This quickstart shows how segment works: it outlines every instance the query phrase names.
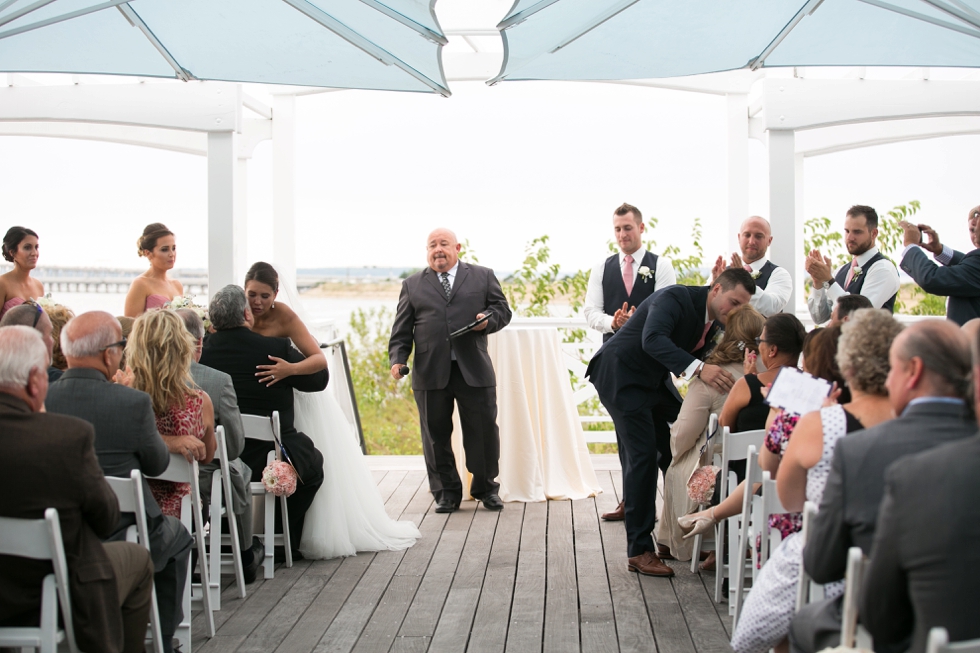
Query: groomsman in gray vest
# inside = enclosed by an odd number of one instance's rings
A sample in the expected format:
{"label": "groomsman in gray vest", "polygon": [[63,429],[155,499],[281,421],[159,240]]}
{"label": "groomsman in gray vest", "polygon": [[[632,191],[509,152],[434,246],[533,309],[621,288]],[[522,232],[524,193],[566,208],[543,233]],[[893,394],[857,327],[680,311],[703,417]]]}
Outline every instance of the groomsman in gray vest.
{"label": "groomsman in gray vest", "polygon": [[756,284],[756,290],[751,301],[752,306],[765,317],[782,312],[789,300],[792,290],[792,278],[788,270],[772,263],[766,255],[773,239],[769,222],[760,216],[751,216],[743,222],[737,235],[740,253],[733,253],[728,264],[719,256],[712,270],[712,280],[716,279],[726,267],[743,268],[751,274]]}
{"label": "groomsman in gray vest", "polygon": [[[612,221],[619,252],[610,256],[592,269],[585,301],[585,316],[589,327],[603,334],[603,343],[624,325],[635,308],[655,291],[676,284],[676,277],[670,260],[646,250],[641,240],[645,228],[640,209],[624,202],[614,212]],[[661,455],[662,471],[670,464],[669,430],[662,436],[658,428],[658,449]],[[602,516],[604,520],[615,521],[623,519],[624,504],[621,500],[617,509]],[[625,468],[625,449],[621,444],[617,433],[618,450],[623,468]],[[666,439],[662,446],[660,439]]]}
{"label": "groomsman in gray vest", "polygon": [[848,252],[853,258],[836,272],[832,271],[830,259],[814,249],[807,254],[805,268],[812,278],[813,290],[807,302],[809,311],[814,323],[821,324],[830,320],[835,301],[844,294],[859,294],[867,297],[875,308],[883,308],[892,313],[900,286],[898,270],[894,263],[882,255],[876,245],[879,217],[871,206],[855,205],[848,210],[844,222],[844,241]]}

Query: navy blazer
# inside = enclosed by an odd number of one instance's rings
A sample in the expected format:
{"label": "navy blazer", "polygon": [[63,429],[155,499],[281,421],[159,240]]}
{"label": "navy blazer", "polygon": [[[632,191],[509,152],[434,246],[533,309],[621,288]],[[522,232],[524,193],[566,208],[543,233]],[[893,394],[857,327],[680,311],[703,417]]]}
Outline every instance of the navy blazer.
{"label": "navy blazer", "polygon": [[625,411],[636,410],[654,400],[654,392],[665,388],[679,402],[680,398],[668,372],[681,375],[695,359],[692,351],[704,332],[707,301],[710,287],[676,285],[659,290],[642,302],[624,326],[596,352],[589,364],[586,374],[601,396],[616,397],[617,405]]}
{"label": "navy blazer", "polygon": [[961,325],[972,319],[980,316],[980,248],[965,254],[954,250],[952,262],[946,266],[936,266],[920,247],[912,247],[903,258],[900,266],[922,289],[931,294],[948,297],[947,310],[947,318]]}

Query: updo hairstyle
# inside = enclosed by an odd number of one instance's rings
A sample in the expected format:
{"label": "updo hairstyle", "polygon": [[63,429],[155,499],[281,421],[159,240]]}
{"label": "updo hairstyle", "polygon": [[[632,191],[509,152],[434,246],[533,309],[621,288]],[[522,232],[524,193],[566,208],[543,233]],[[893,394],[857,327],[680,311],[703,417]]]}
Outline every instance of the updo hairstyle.
{"label": "updo hairstyle", "polygon": [[765,339],[766,343],[777,348],[780,352],[796,358],[802,353],[804,340],[806,336],[806,330],[800,321],[795,315],[788,313],[779,313],[769,317],[765,323]]}
{"label": "updo hairstyle", "polygon": [[2,254],[4,259],[9,262],[14,262],[13,254],[17,249],[20,243],[28,236],[38,237],[37,233],[31,229],[20,226],[14,226],[7,230],[2,242]]}
{"label": "updo hairstyle", "polygon": [[152,223],[145,227],[141,236],[137,241],[138,249],[138,256],[143,257],[146,250],[151,251],[155,248],[159,239],[168,236],[175,235],[163,223]]}
{"label": "updo hairstyle", "polygon": [[279,288],[279,280],[277,272],[272,265],[261,261],[255,263],[248,271],[245,277],[245,284],[251,281],[256,281],[264,284],[272,288],[277,295]]}

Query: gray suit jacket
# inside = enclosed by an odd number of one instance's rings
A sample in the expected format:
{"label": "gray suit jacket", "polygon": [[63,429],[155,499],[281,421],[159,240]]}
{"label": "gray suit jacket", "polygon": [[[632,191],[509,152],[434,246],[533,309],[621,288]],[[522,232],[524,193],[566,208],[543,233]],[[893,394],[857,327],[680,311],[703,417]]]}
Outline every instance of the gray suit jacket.
{"label": "gray suit jacket", "polygon": [[816,582],[825,584],[845,577],[848,548],[857,546],[869,555],[875,532],[879,507],[883,496],[885,471],[895,460],[944,444],[972,436],[977,430],[977,425],[969,416],[965,406],[938,402],[926,402],[907,407],[901,417],[879,424],[841,440],[837,445],[819,511],[812,525],[812,545],[804,549],[804,567]]}
{"label": "gray suit jacket", "polygon": [[[58,381],[50,385],[45,404],[49,412],[75,416],[92,424],[95,428],[95,450],[104,475],[127,478],[132,470],[139,469],[145,477],[159,475],[168,468],[170,457],[166,446],[157,430],[151,399],[146,393],[121,385],[109,382],[100,371],[83,368],[67,370]],[[144,490],[147,514],[151,519],[161,516],[161,512],[144,479]]]}
{"label": "gray suit jacket", "polygon": [[[430,268],[426,268],[403,281],[389,344],[389,365],[406,364],[414,344],[415,354],[412,386],[414,390],[437,390],[447,388],[451,370],[451,352],[455,352],[456,360],[466,384],[473,387],[493,387],[496,383],[494,371],[487,350],[487,336],[504,328],[510,321],[512,313],[498,281],[491,269],[460,261],[448,300],[437,273]],[[450,343],[449,334],[473,322],[478,313],[493,311],[485,330],[466,334],[455,339]]]}
{"label": "gray suit jacket", "polygon": [[878,645],[891,643],[912,635],[911,653],[924,653],[929,630],[936,626],[946,627],[951,642],[980,638],[980,621],[977,607],[980,603],[980,548],[976,544],[980,536],[980,437],[976,436],[897,461],[885,475],[885,491],[860,604],[861,618]]}
{"label": "gray suit jacket", "polygon": [[[239,515],[246,507],[251,505],[251,497],[248,485],[252,471],[243,463],[239,457],[244,447],[244,429],[231,376],[225,373],[192,361],[191,366],[191,374],[194,381],[211,399],[214,408],[215,426],[221,425],[224,429],[233,491],[234,512]],[[199,465],[202,498],[206,501],[210,500],[213,473],[220,468],[220,462],[216,459],[210,463]]]}

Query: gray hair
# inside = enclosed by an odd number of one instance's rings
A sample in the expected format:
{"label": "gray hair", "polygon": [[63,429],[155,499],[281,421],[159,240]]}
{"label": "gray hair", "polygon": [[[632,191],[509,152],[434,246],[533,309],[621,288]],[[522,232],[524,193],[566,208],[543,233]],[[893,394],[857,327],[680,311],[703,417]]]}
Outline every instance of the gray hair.
{"label": "gray hair", "polygon": [[[98,355],[108,346],[118,341],[122,329],[118,320],[109,313],[102,311],[92,311],[78,316],[90,315],[91,317],[85,320],[74,319],[69,321],[62,330],[60,337],[61,348],[64,355],[70,358],[85,358]],[[92,319],[98,319],[99,323],[95,328],[83,335],[75,335],[78,331],[85,328]]]}
{"label": "gray hair", "polygon": [[971,390],[972,370],[969,341],[954,323],[936,319],[917,323],[909,328],[897,353],[901,359],[907,361],[915,357],[920,358],[924,367],[933,377],[938,386],[935,390],[948,392],[951,396],[969,400]]}
{"label": "gray hair", "polygon": [[244,314],[248,304],[244,290],[239,286],[230,284],[218,291],[211,299],[208,312],[212,325],[217,331],[230,329],[242,326],[245,322]]}
{"label": "gray hair", "polygon": [[889,351],[893,341],[904,328],[887,310],[873,309],[860,309],[851,314],[850,319],[842,325],[836,358],[841,373],[851,390],[884,397],[888,396],[886,381],[889,371]]}
{"label": "gray hair", "polygon": [[9,385],[21,387],[26,386],[29,380],[31,371],[35,369],[47,371],[48,351],[39,332],[29,326],[13,325],[0,328],[0,385]]}
{"label": "gray hair", "polygon": [[175,311],[182,320],[186,329],[195,340],[201,340],[204,336],[204,325],[202,320],[195,310],[190,308],[182,308]]}
{"label": "gray hair", "polygon": [[[20,325],[31,327],[35,324],[35,317],[38,315],[39,311],[43,312],[40,306],[34,302],[26,303],[25,303],[8,310],[0,321],[0,327]],[[38,318],[38,324],[40,324],[40,318]]]}

